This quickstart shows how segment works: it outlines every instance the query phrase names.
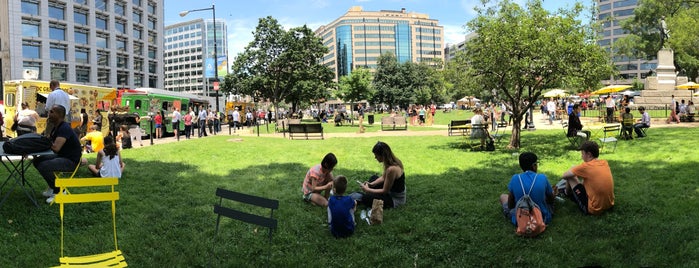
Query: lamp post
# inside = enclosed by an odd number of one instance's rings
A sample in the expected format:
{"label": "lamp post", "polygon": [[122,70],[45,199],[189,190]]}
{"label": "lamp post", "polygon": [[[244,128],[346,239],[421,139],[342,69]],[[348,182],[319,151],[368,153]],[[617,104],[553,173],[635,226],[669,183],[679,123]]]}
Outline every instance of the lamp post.
{"label": "lamp post", "polygon": [[214,4],[209,8],[196,9],[185,11],[183,11],[178,14],[183,17],[192,12],[210,10],[212,10],[213,19],[214,39],[214,73],[215,77],[214,82],[214,91],[216,95],[215,97],[216,105],[216,112],[220,111],[219,110],[218,76],[217,51],[217,42],[216,23],[215,10],[215,6]]}

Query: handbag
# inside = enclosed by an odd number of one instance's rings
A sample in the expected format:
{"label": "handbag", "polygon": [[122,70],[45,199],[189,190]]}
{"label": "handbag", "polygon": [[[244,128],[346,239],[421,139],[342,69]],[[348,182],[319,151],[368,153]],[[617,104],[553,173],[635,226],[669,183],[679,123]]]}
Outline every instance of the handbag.
{"label": "handbag", "polygon": [[380,199],[374,199],[372,205],[372,207],[370,219],[372,225],[381,224],[383,221],[383,209],[384,201]]}

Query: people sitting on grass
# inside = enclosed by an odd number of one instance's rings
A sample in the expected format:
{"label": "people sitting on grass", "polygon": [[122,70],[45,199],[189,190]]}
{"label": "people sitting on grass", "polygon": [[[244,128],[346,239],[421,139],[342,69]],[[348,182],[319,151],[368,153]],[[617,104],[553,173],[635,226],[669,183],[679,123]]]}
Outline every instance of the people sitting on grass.
{"label": "people sitting on grass", "polygon": [[574,104],[572,110],[572,111],[569,115],[567,136],[572,137],[579,136],[583,138],[583,140],[589,140],[592,133],[588,130],[583,130],[583,126],[581,123],[579,116],[580,112],[580,108],[579,104]]}
{"label": "people sitting on grass", "polygon": [[639,113],[641,114],[641,118],[638,123],[637,123],[633,126],[635,131],[638,138],[645,137],[645,135],[642,130],[644,128],[648,128],[650,127],[651,119],[649,114],[645,111],[645,107],[642,106],[638,108]]}
{"label": "people sitting on grass", "polygon": [[98,152],[104,148],[104,144],[103,140],[104,138],[103,134],[99,130],[97,125],[92,125],[89,132],[82,138],[79,140],[86,142],[85,149],[86,153]]}
{"label": "people sitting on grass", "polygon": [[121,178],[125,167],[125,165],[123,161],[118,148],[114,140],[110,135],[104,138],[105,146],[103,150],[98,151],[95,165],[88,165],[88,168],[94,176],[105,177],[114,177]]}
{"label": "people sitting on grass", "polygon": [[582,143],[581,148],[581,156],[583,163],[573,167],[564,173],[562,177],[566,182],[565,194],[573,201],[577,204],[578,208],[586,215],[598,215],[614,206],[614,184],[613,177],[608,162],[605,160],[598,159],[599,155],[599,147],[595,142],[587,141]]}
{"label": "people sitting on grass", "polygon": [[303,200],[319,206],[328,207],[328,199],[330,195],[330,192],[333,186],[333,180],[332,171],[338,162],[336,156],[332,153],[326,154],[321,163],[310,168],[305,177],[302,186],[303,196]]}
{"label": "people sitting on grass", "polygon": [[352,198],[358,201],[368,208],[372,207],[374,199],[380,199],[384,201],[384,208],[394,208],[406,203],[406,194],[405,175],[402,162],[395,156],[387,144],[379,141],[375,145],[372,150],[375,158],[378,162],[383,163],[383,173],[380,177],[376,175],[372,176],[369,180],[360,184],[361,189],[365,193],[353,193]]}
{"label": "people sitting on grass", "polygon": [[354,217],[354,213],[356,209],[356,201],[349,196],[345,196],[347,185],[347,181],[346,177],[340,175],[335,178],[333,183],[334,195],[328,199],[328,220],[330,232],[336,237],[347,237],[353,235],[356,223]]}
{"label": "people sitting on grass", "polygon": [[516,202],[527,192],[531,198],[540,208],[544,221],[547,225],[552,221],[554,194],[546,175],[537,173],[538,165],[538,159],[535,153],[530,152],[526,152],[519,155],[519,165],[523,172],[518,174],[513,175],[508,185],[508,194],[501,194],[500,201],[503,213],[506,219],[512,222],[512,224],[517,225],[516,214]]}

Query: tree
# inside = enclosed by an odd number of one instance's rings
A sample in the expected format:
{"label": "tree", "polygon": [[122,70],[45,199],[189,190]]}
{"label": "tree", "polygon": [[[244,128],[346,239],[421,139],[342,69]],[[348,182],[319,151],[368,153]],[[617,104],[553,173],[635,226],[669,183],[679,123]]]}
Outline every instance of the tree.
{"label": "tree", "polygon": [[[607,53],[595,43],[580,21],[576,20],[576,16],[583,8],[578,2],[571,10],[561,9],[552,14],[543,8],[541,0],[528,0],[524,8],[510,0],[503,0],[488,8],[478,10],[479,16],[466,25],[479,35],[467,43],[466,65],[466,73],[471,74],[481,87],[481,91],[492,91],[498,99],[504,102],[513,113],[513,129],[508,148],[519,148],[521,124],[525,114],[541,96],[543,90],[561,83],[568,77],[578,77],[587,84],[597,82],[612,73],[612,67]],[[484,4],[489,1],[483,0]]]}
{"label": "tree", "polygon": [[411,104],[428,104],[431,102],[443,101],[446,90],[446,86],[444,81],[439,72],[435,71],[435,66],[439,68],[439,62],[432,61],[425,63],[419,63],[407,62],[399,64],[394,54],[390,53],[385,53],[377,59],[377,67],[374,77],[374,85],[377,92],[372,99],[373,103],[383,103],[389,105],[392,109],[396,106],[406,108]]}
{"label": "tree", "polygon": [[622,27],[630,34],[616,41],[613,48],[617,54],[638,58],[655,59],[657,53],[662,47],[660,28],[660,20],[664,15],[670,35],[665,46],[673,49],[675,56],[675,66],[679,72],[683,71],[693,80],[699,76],[699,51],[695,48],[699,40],[699,29],[695,26],[698,22],[699,10],[699,2],[695,0],[679,0],[675,1],[657,0],[641,0],[635,9],[633,17],[623,22]]}
{"label": "tree", "polygon": [[338,86],[338,90],[335,93],[336,97],[349,102],[351,104],[356,101],[365,100],[370,100],[374,92],[372,81],[373,78],[370,69],[360,67],[352,71],[349,75],[340,77],[340,81]]}
{"label": "tree", "polygon": [[400,87],[399,65],[394,54],[390,53],[383,53],[377,60],[377,67],[374,76],[374,85],[376,92],[372,99],[372,103],[383,103],[388,105],[392,110],[404,97],[399,97],[403,92]]}
{"label": "tree", "polygon": [[332,79],[333,75],[331,70],[319,64],[319,60],[327,50],[320,40],[308,27],[304,26],[285,31],[280,25],[277,20],[271,17],[260,19],[253,35],[254,39],[248,44],[243,52],[239,54],[233,64],[232,73],[225,77],[222,90],[227,93],[251,95],[257,99],[265,99],[271,102],[277,111],[280,102],[291,102],[294,110],[301,101],[309,102],[313,99],[324,97],[328,95],[328,89],[333,87]]}

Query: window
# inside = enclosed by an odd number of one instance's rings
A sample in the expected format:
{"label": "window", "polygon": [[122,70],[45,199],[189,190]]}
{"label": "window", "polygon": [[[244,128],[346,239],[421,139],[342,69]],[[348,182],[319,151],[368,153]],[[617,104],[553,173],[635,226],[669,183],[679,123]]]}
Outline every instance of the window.
{"label": "window", "polygon": [[21,7],[22,13],[33,15],[39,15],[39,2],[37,1],[27,0],[23,0],[21,3]]}
{"label": "window", "polygon": [[107,27],[108,17],[107,17],[100,15],[101,16],[96,16],[96,27],[99,29],[105,30],[109,29]]}
{"label": "window", "polygon": [[114,8],[114,13],[118,15],[125,16],[125,4],[123,3],[115,3]]}
{"label": "window", "polygon": [[22,57],[25,58],[41,58],[40,49],[41,51],[41,42],[33,41],[28,41],[24,40],[22,46]]}
{"label": "window", "polygon": [[96,46],[100,48],[108,48],[108,36],[104,34],[98,34],[96,38]]}
{"label": "window", "polygon": [[95,0],[95,8],[99,10],[106,11],[107,11],[107,0]]}
{"label": "window", "polygon": [[80,29],[76,28],[74,32],[74,34],[75,42],[79,44],[88,44],[89,36],[89,31],[86,29]]}
{"label": "window", "polygon": [[23,20],[22,23],[22,36],[25,37],[39,37],[39,34],[40,22],[31,20]]}
{"label": "window", "polygon": [[154,32],[150,32],[149,30],[148,36],[148,40],[149,44],[156,45],[157,45],[157,41],[156,43],[157,38],[157,34]]}
{"label": "window", "polygon": [[90,68],[85,66],[76,66],[75,70],[76,78],[76,82],[83,83],[89,83],[90,81]]}
{"label": "window", "polygon": [[143,44],[139,42],[133,42],[133,53],[136,55],[142,55],[143,53]]}
{"label": "window", "polygon": [[120,85],[124,85],[128,84],[129,77],[128,72],[120,71],[118,72],[117,73],[117,83]]}
{"label": "window", "polygon": [[148,29],[152,30],[156,30],[156,19],[154,18],[149,18],[148,21]]}
{"label": "window", "polygon": [[65,18],[65,8],[64,6],[57,3],[49,3],[49,17],[59,20],[64,20]]}
{"label": "window", "polygon": [[110,58],[109,52],[105,51],[98,51],[97,54],[97,64],[100,66],[109,66],[109,56]]}
{"label": "window", "polygon": [[[141,74],[134,74],[134,85],[137,87],[143,87],[143,75]],[[139,105],[138,107],[140,107]]]}
{"label": "window", "polygon": [[[26,70],[32,70],[36,72],[37,73],[37,77],[38,79],[42,79],[41,73],[42,65],[40,62],[24,61],[23,64],[23,69]],[[9,103],[13,103],[15,102],[10,102],[7,100],[5,100],[5,104],[7,105]]]}
{"label": "window", "polygon": [[154,15],[156,14],[156,3],[152,2],[148,2],[148,13]]}
{"label": "window", "polygon": [[110,82],[109,76],[110,78],[110,73],[109,69],[98,69],[98,83],[101,84],[109,84]]}
{"label": "window", "polygon": [[132,0],[133,5],[136,6],[140,6],[141,4],[141,0]]}
{"label": "window", "polygon": [[126,22],[122,21],[116,21],[115,24],[115,29],[118,34],[125,34],[125,28]]}
{"label": "window", "polygon": [[128,55],[119,54],[118,56],[117,54],[117,67],[120,68],[128,68]]}
{"label": "window", "polygon": [[54,80],[64,81],[67,80],[67,65],[63,64],[51,64],[51,71],[50,69],[51,75],[51,79]]}
{"label": "window", "polygon": [[157,62],[153,61],[150,61],[149,64],[149,73],[153,74],[157,73]]}
{"label": "window", "polygon": [[142,71],[143,69],[143,62],[144,62],[142,58],[134,58],[134,63],[133,69],[137,71]]}
{"label": "window", "polygon": [[142,23],[142,13],[138,11],[134,11],[133,13],[132,20],[136,23]]}
{"label": "window", "polygon": [[116,49],[122,51],[126,51],[127,40],[123,39],[120,38],[116,40]]}
{"label": "window", "polygon": [[49,37],[54,40],[58,40],[65,41],[65,28],[67,28],[63,25],[53,24],[49,26]]}
{"label": "window", "polygon": [[142,29],[139,27],[134,27],[133,30],[133,37],[136,39],[142,39]]}
{"label": "window", "polygon": [[74,14],[74,20],[75,24],[77,24],[88,25],[88,21],[87,17],[88,11],[85,10],[75,9]]}
{"label": "window", "polygon": [[87,0],[75,0],[73,1],[77,4],[87,5]]}
{"label": "window", "polygon": [[65,61],[66,59],[66,46],[61,44],[51,44],[50,49],[50,56],[51,60],[60,61]]}
{"label": "window", "polygon": [[89,64],[89,49],[79,48],[81,49],[76,49],[75,54],[75,61],[78,63]]}
{"label": "window", "polygon": [[148,51],[148,57],[151,59],[156,59],[157,48],[155,47],[149,46]]}

